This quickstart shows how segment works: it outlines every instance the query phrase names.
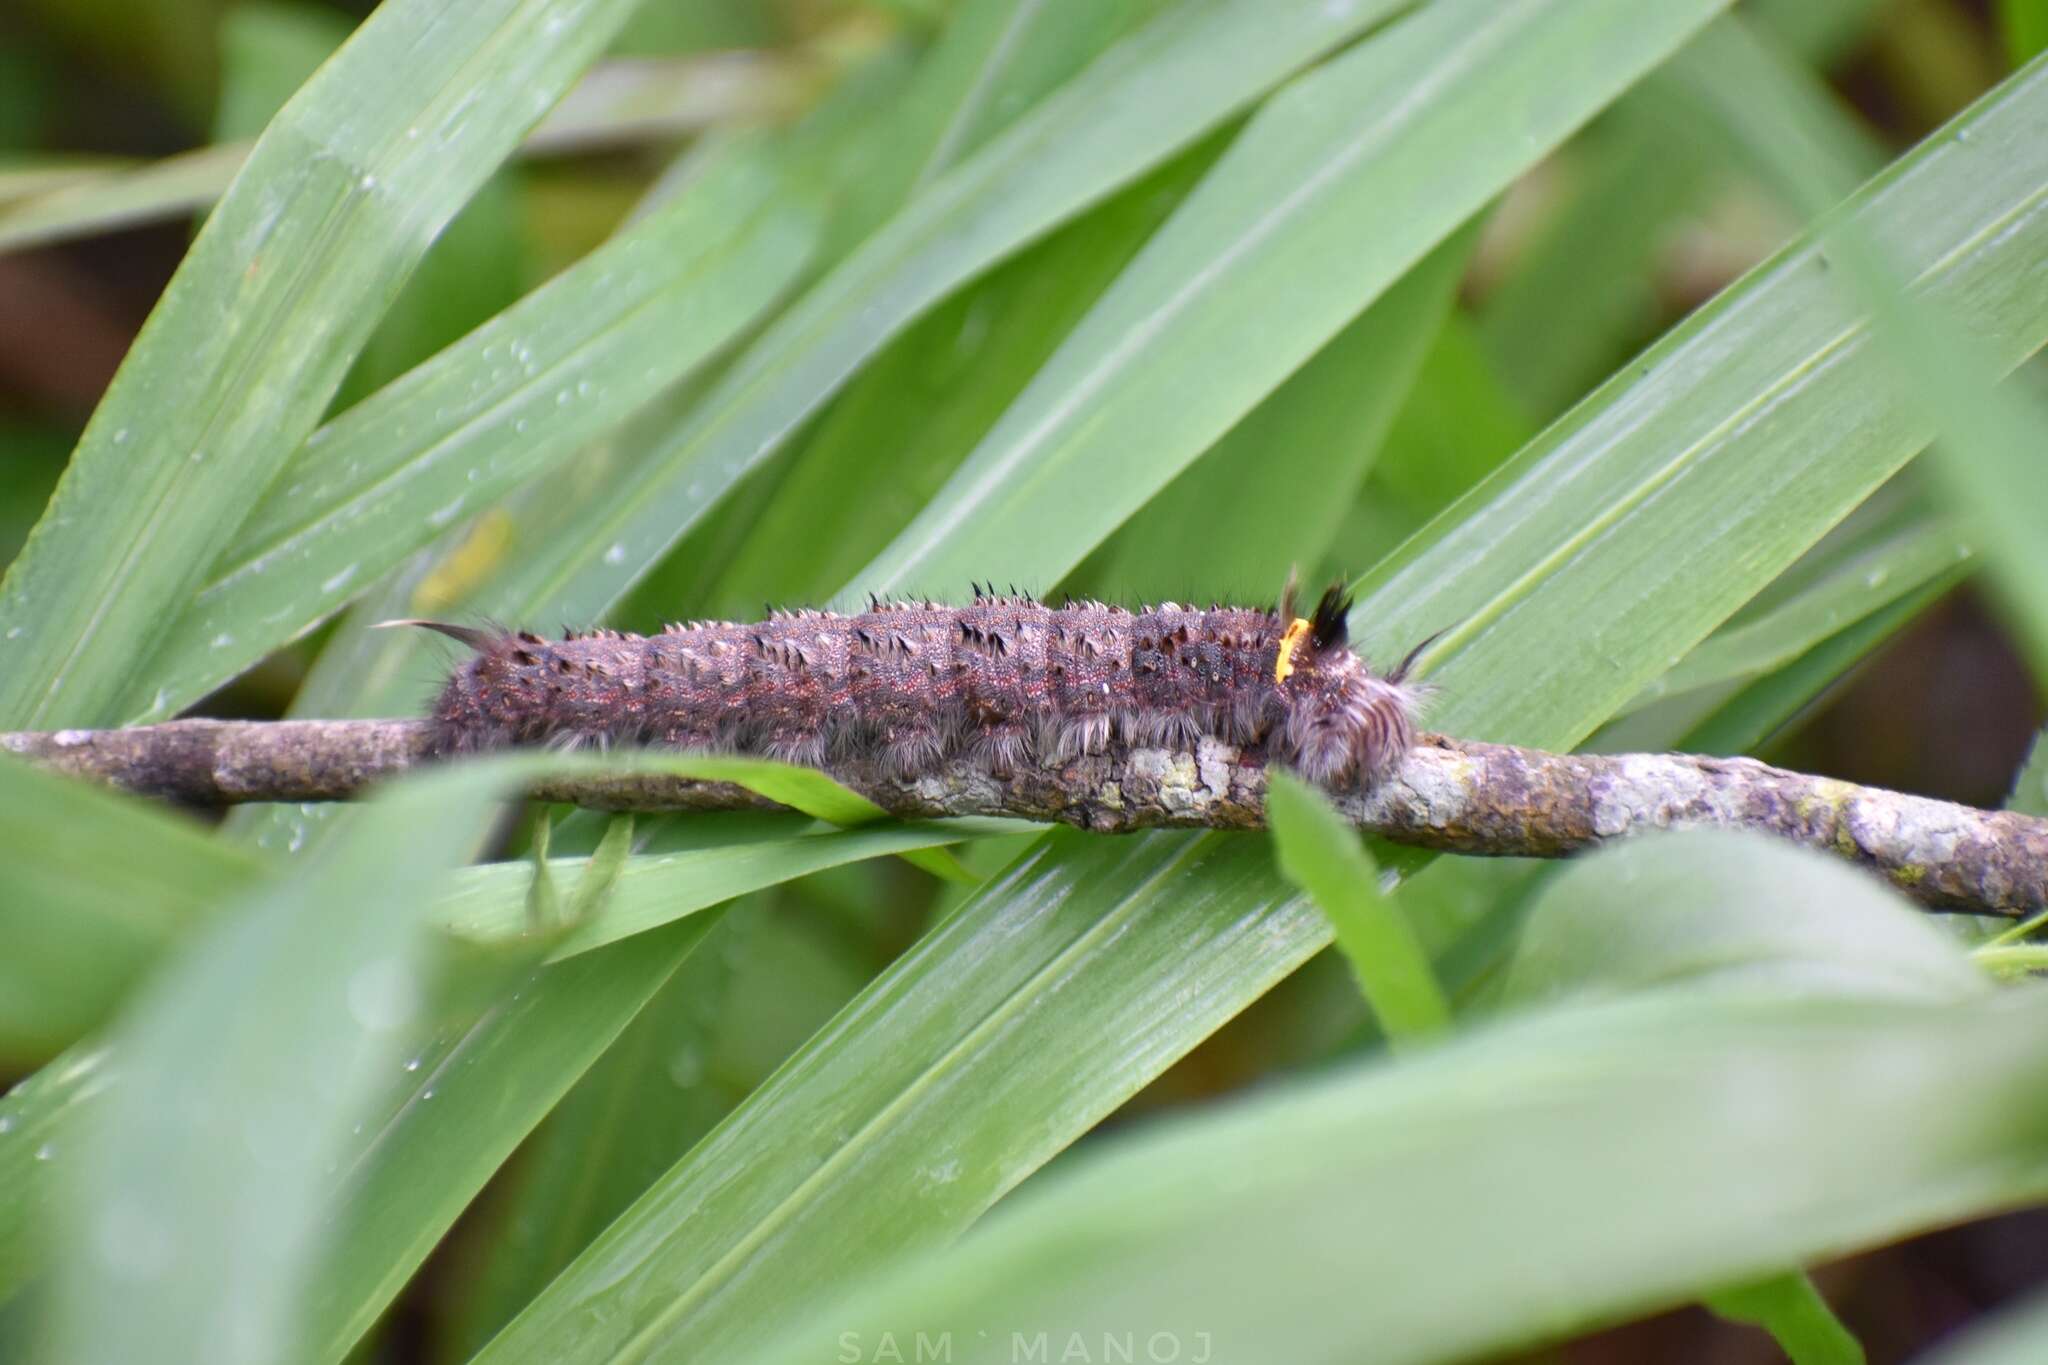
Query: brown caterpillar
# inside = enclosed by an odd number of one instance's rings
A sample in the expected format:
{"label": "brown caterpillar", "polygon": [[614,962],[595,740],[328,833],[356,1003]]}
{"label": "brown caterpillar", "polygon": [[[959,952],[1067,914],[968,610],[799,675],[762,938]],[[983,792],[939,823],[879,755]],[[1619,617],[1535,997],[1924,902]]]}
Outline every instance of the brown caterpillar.
{"label": "brown caterpillar", "polygon": [[898,776],[915,777],[962,753],[999,775],[1027,762],[1053,764],[1106,750],[1112,743],[1189,745],[1205,733],[1239,745],[1257,744],[1314,782],[1373,784],[1390,772],[1413,742],[1419,690],[1405,680],[1415,654],[1387,675],[1377,675],[1347,645],[1348,598],[1333,586],[1308,618],[1295,617],[1292,586],[1278,610],[1163,604],[1134,612],[1089,601],[1056,607],[979,587],[970,606],[881,602],[854,616],[807,610],[774,613],[761,623],[694,622],[648,637],[602,630],[551,641],[527,632],[490,631],[417,621],[476,650],[448,679],[432,711],[435,751],[453,755],[516,745],[644,744],[763,755],[805,764],[879,758]]}

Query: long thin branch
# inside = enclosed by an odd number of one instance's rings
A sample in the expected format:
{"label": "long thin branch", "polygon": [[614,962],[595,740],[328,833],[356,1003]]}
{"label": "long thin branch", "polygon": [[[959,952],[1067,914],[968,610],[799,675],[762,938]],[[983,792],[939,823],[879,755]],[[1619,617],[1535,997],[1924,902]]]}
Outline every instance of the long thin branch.
{"label": "long thin branch", "polygon": [[[1703,826],[1759,830],[1862,863],[1929,908],[2018,916],[2048,905],[2048,821],[2007,812],[1992,812],[1779,769],[1755,761],[1682,755],[1568,755],[1429,735],[1411,750],[1397,774],[1371,791],[1336,794],[1338,807],[1359,827],[1407,845],[1467,854],[1556,858],[1643,830]],[[0,734],[0,745],[51,769],[191,804],[343,800],[426,759],[426,727],[410,720],[246,722],[192,720],[115,730]],[[1117,833],[1152,827],[1256,828],[1262,826],[1266,769],[1260,755],[1205,738],[1194,749],[1130,748],[999,778],[962,761],[915,780],[897,779],[875,765],[842,765],[832,775],[900,818],[1003,815]],[[765,804],[761,798],[728,784],[639,775],[550,781],[533,790],[536,797],[616,810],[706,810]]]}

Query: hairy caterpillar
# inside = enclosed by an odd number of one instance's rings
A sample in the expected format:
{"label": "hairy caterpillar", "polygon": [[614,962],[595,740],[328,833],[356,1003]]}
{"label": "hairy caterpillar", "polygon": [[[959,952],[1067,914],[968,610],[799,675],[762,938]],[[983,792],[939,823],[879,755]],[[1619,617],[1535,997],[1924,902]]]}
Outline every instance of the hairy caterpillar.
{"label": "hairy caterpillar", "polygon": [[880,758],[896,776],[914,777],[961,753],[999,775],[1030,761],[1051,765],[1106,750],[1116,737],[1130,744],[1189,744],[1205,733],[1239,745],[1255,743],[1314,782],[1372,784],[1390,772],[1413,742],[1419,690],[1405,680],[1414,655],[1388,674],[1377,674],[1347,646],[1348,598],[1332,587],[1307,618],[1295,617],[1292,586],[1278,610],[1162,604],[1133,612],[1089,601],[1056,607],[978,587],[969,606],[874,601],[863,613],[777,612],[761,623],[689,622],[650,637],[600,630],[552,641],[533,635],[412,621],[453,637],[477,651],[450,676],[432,710],[435,751],[451,755],[515,745],[645,744],[758,754],[806,764]]}

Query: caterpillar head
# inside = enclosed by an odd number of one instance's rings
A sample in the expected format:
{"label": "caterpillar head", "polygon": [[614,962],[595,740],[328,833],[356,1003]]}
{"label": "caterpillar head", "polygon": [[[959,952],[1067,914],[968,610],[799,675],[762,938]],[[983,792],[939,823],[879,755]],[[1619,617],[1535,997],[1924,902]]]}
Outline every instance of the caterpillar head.
{"label": "caterpillar head", "polygon": [[1288,622],[1275,655],[1274,678],[1283,716],[1273,739],[1278,756],[1308,779],[1325,786],[1353,782],[1370,787],[1390,774],[1414,742],[1420,691],[1405,680],[1413,655],[1389,675],[1379,676],[1349,647],[1347,618],[1353,602],[1340,585],[1327,589],[1310,617],[1295,617],[1292,583],[1281,607],[1281,619]]}

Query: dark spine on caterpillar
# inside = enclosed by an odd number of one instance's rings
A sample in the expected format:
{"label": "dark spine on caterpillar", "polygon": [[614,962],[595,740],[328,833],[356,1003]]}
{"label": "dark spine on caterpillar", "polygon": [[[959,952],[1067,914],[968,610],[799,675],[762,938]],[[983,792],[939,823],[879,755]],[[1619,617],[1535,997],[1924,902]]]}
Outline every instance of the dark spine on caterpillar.
{"label": "dark spine on caterpillar", "polygon": [[436,751],[452,755],[510,746],[644,744],[764,755],[806,764],[879,759],[898,777],[915,777],[960,754],[1000,773],[1030,761],[1053,766],[1113,745],[1191,744],[1204,733],[1240,745],[1264,744],[1268,754],[1319,783],[1376,782],[1392,770],[1413,741],[1417,693],[1400,675],[1376,675],[1347,645],[1343,594],[1332,588],[1308,619],[1266,609],[1162,605],[1130,611],[1089,601],[1051,608],[1029,598],[980,590],[968,606],[876,602],[863,613],[775,612],[759,623],[694,622],[648,637],[601,630],[549,641],[534,634],[437,627],[476,650],[450,677],[433,709]]}

